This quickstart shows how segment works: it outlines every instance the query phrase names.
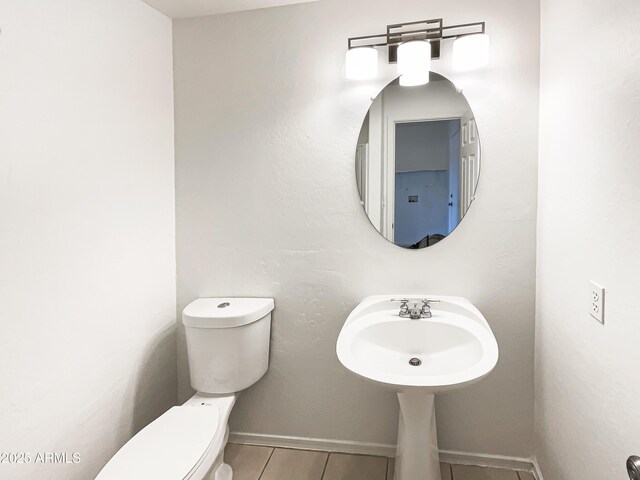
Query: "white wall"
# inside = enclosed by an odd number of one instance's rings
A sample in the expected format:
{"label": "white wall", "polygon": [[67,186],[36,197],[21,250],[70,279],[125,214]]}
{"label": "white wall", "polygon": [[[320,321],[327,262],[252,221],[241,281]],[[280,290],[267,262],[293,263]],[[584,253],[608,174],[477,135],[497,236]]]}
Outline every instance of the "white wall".
{"label": "white wall", "polygon": [[[274,296],[276,303],[273,321],[271,367],[265,378],[241,396],[230,421],[234,431],[386,443],[395,443],[398,405],[395,395],[357,378],[340,366],[335,353],[336,337],[349,311],[366,295],[402,292],[463,295],[471,299],[488,318],[502,351],[496,372],[480,384],[438,399],[439,443],[445,449],[527,456],[532,453],[535,231],[538,113],[538,0],[461,0],[454,3],[447,0],[384,2],[325,0],[314,3],[175,22],[174,27],[176,117],[178,310],[197,297],[223,295]],[[477,199],[461,226],[444,242],[423,251],[406,251],[389,243],[375,231],[360,207],[355,179],[354,156],[358,134],[371,100],[394,76],[394,67],[383,66],[381,78],[370,84],[344,80],[344,59],[347,37],[382,32],[389,23],[443,16],[447,24],[486,20],[493,44],[491,70],[454,79],[465,81],[465,94],[476,115],[484,148],[482,173]],[[179,340],[179,364],[181,399],[190,395],[183,338]],[[452,77],[447,59],[435,62],[435,70]]]}
{"label": "white wall", "polygon": [[422,122],[411,122],[396,125],[396,154],[395,158],[396,172],[407,172],[425,170],[448,170],[450,162],[450,136],[451,124],[455,121],[437,121],[428,123]]}
{"label": "white wall", "polygon": [[0,291],[0,452],[80,452],[81,462],[75,465],[0,465],[0,479],[86,480],[94,477],[105,462],[136,431],[176,401],[173,129],[171,21],[138,0],[61,1],[5,0],[0,3]]}
{"label": "white wall", "polygon": [[[630,454],[640,454],[640,347],[640,317],[637,302],[640,285],[640,188],[640,163],[637,158],[640,144],[640,3],[636,0],[590,0],[542,0],[542,58],[537,310],[536,339],[536,407],[537,451],[546,480],[626,479],[625,460]],[[588,316],[590,279],[607,287],[604,327]],[[598,35],[585,35],[585,31],[596,31]]]}

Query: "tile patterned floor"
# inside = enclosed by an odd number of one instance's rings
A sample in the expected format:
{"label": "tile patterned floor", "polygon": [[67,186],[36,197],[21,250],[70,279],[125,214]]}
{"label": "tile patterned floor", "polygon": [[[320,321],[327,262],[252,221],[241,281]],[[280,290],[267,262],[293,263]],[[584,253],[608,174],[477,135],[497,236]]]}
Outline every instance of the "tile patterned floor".
{"label": "tile patterned floor", "polygon": [[[234,471],[234,480],[393,480],[394,460],[381,457],[320,452],[234,444],[228,444],[225,453],[225,461],[231,465]],[[535,480],[530,472],[519,472],[511,470],[459,465],[452,465],[441,463],[441,480]]]}

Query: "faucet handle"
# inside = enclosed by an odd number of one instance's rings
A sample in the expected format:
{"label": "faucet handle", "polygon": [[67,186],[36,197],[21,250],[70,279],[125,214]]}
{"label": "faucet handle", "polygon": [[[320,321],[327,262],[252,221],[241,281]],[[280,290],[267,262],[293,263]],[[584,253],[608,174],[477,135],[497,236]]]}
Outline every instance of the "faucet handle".
{"label": "faucet handle", "polygon": [[426,318],[430,318],[432,317],[431,308],[431,303],[438,303],[439,301],[440,300],[430,299],[426,299],[422,299],[423,304],[422,309],[422,315],[426,317]]}
{"label": "faucet handle", "polygon": [[400,299],[393,299],[389,300],[392,302],[396,302],[401,303],[401,307],[399,308],[403,309],[408,308],[408,305],[407,305],[410,301],[410,299],[404,298]]}
{"label": "faucet handle", "polygon": [[400,302],[401,304],[400,309],[399,316],[403,317],[409,315],[409,309],[408,305],[409,299],[406,299],[402,298],[404,299],[391,299],[392,302]]}
{"label": "faucet handle", "polygon": [[420,300],[422,301],[424,306],[428,306],[432,303],[438,303],[441,301],[436,299],[430,299],[424,298]]}

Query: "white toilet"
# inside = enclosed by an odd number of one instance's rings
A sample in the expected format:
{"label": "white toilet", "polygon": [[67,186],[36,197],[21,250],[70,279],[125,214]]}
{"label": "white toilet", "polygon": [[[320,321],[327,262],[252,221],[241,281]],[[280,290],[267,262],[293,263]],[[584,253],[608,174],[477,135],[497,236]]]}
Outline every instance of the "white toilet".
{"label": "white toilet", "polygon": [[231,480],[233,475],[230,466],[224,463],[223,455],[228,436],[228,419],[238,392],[251,386],[263,376],[268,367],[271,314],[274,307],[274,299],[258,298],[203,298],[193,302],[184,309],[183,314],[188,352],[191,385],[198,392],[183,405],[172,408],[137,434],[117,452],[98,475],[97,480]]}

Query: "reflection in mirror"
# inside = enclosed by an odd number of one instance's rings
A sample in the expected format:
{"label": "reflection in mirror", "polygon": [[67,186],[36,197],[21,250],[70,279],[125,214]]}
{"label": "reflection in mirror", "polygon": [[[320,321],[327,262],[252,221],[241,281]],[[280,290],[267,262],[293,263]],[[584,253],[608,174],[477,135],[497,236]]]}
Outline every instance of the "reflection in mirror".
{"label": "reflection in mirror", "polygon": [[361,130],[356,151],[356,177],[362,205],[372,224],[386,239],[401,247],[416,249],[433,245],[449,235],[459,224],[473,201],[480,171],[480,145],[474,116],[463,94],[447,79],[432,72],[428,84],[416,87],[402,87],[397,80],[389,84],[372,103]]}

